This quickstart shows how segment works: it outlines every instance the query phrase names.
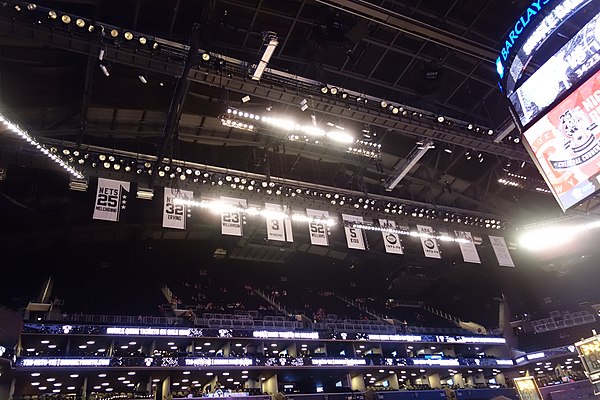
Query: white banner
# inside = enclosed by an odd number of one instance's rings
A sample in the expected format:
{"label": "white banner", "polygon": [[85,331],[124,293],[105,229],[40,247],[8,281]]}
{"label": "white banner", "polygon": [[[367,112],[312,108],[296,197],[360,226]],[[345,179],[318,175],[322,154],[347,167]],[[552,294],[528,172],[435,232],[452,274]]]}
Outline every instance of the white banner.
{"label": "white banner", "polygon": [[[348,226],[344,226],[345,234],[347,241],[348,248],[352,249],[365,250],[365,241],[363,231],[362,229],[353,228]],[[354,223],[363,223],[363,217],[356,216],[344,214],[342,214],[342,220],[347,222]]]}
{"label": "white banner", "polygon": [[[399,234],[390,232],[382,232],[382,235],[385,247],[385,252],[393,254],[403,254],[403,250]],[[379,226],[384,229],[389,229],[393,230],[396,229],[396,225],[395,221],[384,219],[379,219]]]}
{"label": "white banner", "polygon": [[515,267],[507,246],[505,241],[503,237],[488,235],[493,249],[500,266]]}
{"label": "white banner", "polygon": [[473,238],[471,233],[466,231],[460,231],[454,230],[455,234],[457,238],[466,239],[468,243],[459,242],[459,246],[464,260],[465,262],[481,264],[480,258],[478,254],[474,243]]}
{"label": "white banner", "polygon": [[97,197],[96,195],[93,217],[93,219],[112,221],[119,221],[120,211],[126,208],[128,194],[130,190],[130,183],[126,182],[102,178],[98,178]]}
{"label": "white banner", "polygon": [[193,199],[193,191],[188,191],[165,187],[164,192],[163,219],[162,226],[166,228],[182,229],[186,229],[187,219],[190,215],[191,211],[190,206],[179,204],[174,204],[174,199],[177,197]]}
{"label": "white banner", "polygon": [[265,210],[273,212],[273,215],[269,215],[265,218],[267,226],[267,236],[269,240],[286,242],[284,241],[293,242],[293,238],[291,228],[291,223],[290,218],[285,218],[284,215],[277,215],[283,213],[283,209],[282,205],[269,203],[265,203]]}
{"label": "white banner", "polygon": [[[328,230],[325,222],[310,222],[309,225],[309,229],[311,244],[315,245],[328,246]],[[320,219],[328,219],[330,214],[326,211],[323,211],[311,209],[306,210],[308,216],[313,218]]]}
{"label": "white banner", "polygon": [[420,237],[425,256],[429,258],[436,258],[441,259],[441,254],[438,247],[437,241],[434,237],[434,232],[431,226],[417,225],[417,229],[421,237]]}
{"label": "white banner", "polygon": [[[222,235],[243,236],[243,211],[224,210],[221,214]],[[220,201],[225,207],[230,206],[233,208],[247,208],[247,199],[242,199],[225,197],[221,196]]]}

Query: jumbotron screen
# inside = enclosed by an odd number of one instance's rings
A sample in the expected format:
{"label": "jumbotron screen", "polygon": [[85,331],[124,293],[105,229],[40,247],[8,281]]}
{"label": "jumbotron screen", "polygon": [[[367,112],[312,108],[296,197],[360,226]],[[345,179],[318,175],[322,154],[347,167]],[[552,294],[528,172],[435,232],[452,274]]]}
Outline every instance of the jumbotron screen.
{"label": "jumbotron screen", "polygon": [[574,206],[600,190],[600,71],[598,71],[577,88],[577,89],[524,132],[524,142],[526,147],[563,210]]}

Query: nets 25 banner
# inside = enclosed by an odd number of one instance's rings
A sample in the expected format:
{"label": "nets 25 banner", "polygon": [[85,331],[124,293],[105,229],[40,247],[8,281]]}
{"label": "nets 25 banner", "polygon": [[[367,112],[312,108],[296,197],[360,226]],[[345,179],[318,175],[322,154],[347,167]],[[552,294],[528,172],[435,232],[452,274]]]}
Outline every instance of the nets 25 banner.
{"label": "nets 25 banner", "polygon": [[580,202],[600,189],[600,102],[600,70],[574,92],[525,132],[525,139],[543,174],[562,208],[566,209]]}
{"label": "nets 25 banner", "polygon": [[126,209],[127,199],[130,189],[130,183],[126,182],[102,178],[98,178],[98,184],[94,210],[93,219],[112,221],[119,221],[121,210]]}

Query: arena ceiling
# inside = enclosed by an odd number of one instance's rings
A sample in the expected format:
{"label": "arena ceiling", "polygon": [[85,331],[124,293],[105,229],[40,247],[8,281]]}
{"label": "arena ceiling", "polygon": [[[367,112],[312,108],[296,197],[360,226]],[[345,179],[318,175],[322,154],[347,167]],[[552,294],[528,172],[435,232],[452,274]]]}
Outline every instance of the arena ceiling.
{"label": "arena ceiling", "polygon": [[[153,157],[299,184],[357,196],[367,196],[507,222],[506,237],[523,225],[565,216],[551,195],[535,190],[544,184],[511,123],[507,102],[498,88],[494,62],[507,31],[529,3],[521,0],[195,0],[66,0],[31,3],[10,1],[0,3],[0,97],[3,112],[51,146],[149,160]],[[0,132],[0,164],[7,172],[0,188],[5,241],[10,244],[37,243],[42,249],[88,242],[167,239],[208,242],[210,250],[223,247],[232,259],[286,263],[291,251],[327,257],[351,266],[373,262],[368,256],[360,259],[333,248],[325,251],[306,245],[273,247],[265,244],[264,235],[256,226],[243,239],[220,238],[217,222],[207,217],[186,232],[172,232],[145,221],[147,213],[138,210],[135,224],[92,225],[90,219],[94,190],[75,194],[68,190],[68,177],[5,130]],[[358,139],[381,147],[381,158],[362,157],[336,148],[289,141],[268,128],[251,133],[222,125],[220,118],[229,108],[260,115],[292,117],[304,124],[339,125]],[[418,285],[414,277],[422,278],[423,254],[408,252],[406,263],[417,267],[400,273],[398,264],[383,258],[388,279],[404,281],[404,289],[417,291],[436,279]],[[168,180],[84,166],[87,177],[113,177],[146,186],[177,185]],[[385,191],[384,182],[418,147],[430,140],[433,145],[392,191]],[[274,32],[279,43],[260,81],[251,80],[249,71],[261,55],[265,32]],[[599,205],[593,198],[567,215],[585,220]],[[506,186],[500,182],[513,174],[521,177],[521,187]],[[304,199],[304,206],[323,206],[315,199]],[[185,183],[198,192],[213,190]],[[460,257],[454,253],[448,263],[453,266]],[[125,32],[133,32],[133,40],[125,39]],[[199,48],[190,58],[188,48]],[[404,222],[416,223],[408,214]],[[265,197],[252,193],[257,201]],[[209,53],[208,61],[199,55]]]}
{"label": "arena ceiling", "polygon": [[[505,98],[498,88],[494,62],[506,32],[527,5],[524,1],[468,0],[461,1],[267,0],[176,0],[149,2],[131,0],[69,0],[32,3],[8,1],[0,5],[0,93],[4,112],[50,145],[170,159],[326,187],[335,190],[369,195],[505,221],[513,228],[529,223],[564,216],[551,195],[535,190],[544,185],[512,126]],[[228,108],[261,115],[294,117],[299,123],[341,126],[355,138],[381,147],[381,158],[364,157],[334,148],[286,140],[266,128],[252,133],[221,125],[220,118]],[[8,180],[18,178],[14,165],[48,167],[30,154],[5,131],[0,137],[3,142],[1,165],[6,167]],[[385,180],[429,139],[432,147],[391,192],[384,189]],[[265,32],[273,32],[279,42],[260,82],[250,79],[250,70],[261,55]],[[594,211],[598,202],[593,198],[569,214],[581,216]],[[522,187],[510,187],[499,182],[511,173],[521,177]],[[141,178],[134,176],[126,179],[144,186],[156,184],[155,176]],[[87,170],[88,176],[106,176],[107,171]],[[189,46],[200,49],[190,58]],[[125,39],[124,32],[132,32],[133,40]],[[76,18],[83,18],[83,27],[77,27]],[[199,56],[205,52],[211,55],[208,61]]]}

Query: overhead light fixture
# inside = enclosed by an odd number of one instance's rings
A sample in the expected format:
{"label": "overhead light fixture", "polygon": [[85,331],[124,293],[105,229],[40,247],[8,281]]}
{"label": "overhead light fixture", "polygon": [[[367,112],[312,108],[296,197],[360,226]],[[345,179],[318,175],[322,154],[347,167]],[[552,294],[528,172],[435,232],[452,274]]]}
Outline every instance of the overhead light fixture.
{"label": "overhead light fixture", "polygon": [[139,38],[138,41],[141,45],[146,45],[147,41],[147,39],[146,38],[142,36],[142,37]]}
{"label": "overhead light fixture", "polygon": [[489,129],[487,132],[488,135],[493,135],[494,132],[493,129]]}
{"label": "overhead light fixture", "polygon": [[105,76],[109,77],[110,75],[108,68],[104,64],[100,64],[99,66],[102,71],[103,72]]}
{"label": "overhead light fixture", "polygon": [[243,103],[249,102],[251,99],[249,95],[245,95],[247,96],[242,97],[242,99],[241,99]]}
{"label": "overhead light fixture", "polygon": [[386,100],[382,100],[380,104],[382,108],[387,108],[388,106],[388,104]]}
{"label": "overhead light fixture", "polygon": [[145,76],[143,74],[139,74],[141,75],[138,75],[139,80],[144,84],[147,84],[147,80]]}
{"label": "overhead light fixture", "polygon": [[304,111],[309,108],[308,103],[306,99],[303,99],[300,103],[301,107],[301,111]]}
{"label": "overhead light fixture", "polygon": [[152,188],[142,187],[138,186],[136,194],[136,198],[146,200],[151,200],[153,199],[154,191]]}
{"label": "overhead light fixture", "polygon": [[384,181],[384,187],[386,191],[392,191],[397,185],[426,153],[434,145],[432,141],[418,143],[416,147],[411,150],[406,159],[398,163],[391,175]]}
{"label": "overhead light fixture", "polygon": [[83,192],[87,191],[88,187],[88,180],[85,178],[78,178],[70,176],[69,187],[69,189],[75,191],[79,191]]}
{"label": "overhead light fixture", "polygon": [[330,90],[330,91],[332,95],[336,95],[338,92],[338,91],[337,87],[332,87]]}
{"label": "overhead light fixture", "polygon": [[439,123],[443,123],[445,121],[445,117],[443,116],[439,116],[438,115],[437,120]]}
{"label": "overhead light fixture", "polygon": [[98,59],[101,61],[104,59],[105,51],[105,50],[101,48],[99,51]]}
{"label": "overhead light fixture", "polygon": [[85,21],[83,19],[79,18],[75,20],[77,21],[75,22],[77,27],[81,28],[85,27]]}
{"label": "overhead light fixture", "polygon": [[110,36],[114,38],[116,38],[119,34],[118,30],[116,29],[112,29],[110,32]]}
{"label": "overhead light fixture", "polygon": [[320,91],[324,94],[328,93],[329,89],[326,85],[323,85],[320,90],[322,90]]}
{"label": "overhead light fixture", "polygon": [[37,9],[37,5],[32,3],[30,3],[27,5],[27,9],[30,11],[33,11]]}
{"label": "overhead light fixture", "polygon": [[398,107],[393,107],[392,109],[392,113],[395,115],[399,113],[399,111],[400,111]]}
{"label": "overhead light fixture", "polygon": [[204,52],[201,56],[202,60],[205,61],[209,61],[210,59],[210,54],[208,52]]}
{"label": "overhead light fixture", "polygon": [[254,80],[260,80],[264,71],[278,44],[278,39],[275,33],[269,31],[263,33],[263,38],[262,55],[252,74],[251,78]]}
{"label": "overhead light fixture", "polygon": [[48,13],[48,17],[51,19],[55,20],[57,17],[57,13],[55,11],[51,10]]}
{"label": "overhead light fixture", "polygon": [[124,38],[129,41],[130,40],[132,40],[134,36],[131,32],[128,31],[124,33]]}
{"label": "overhead light fixture", "polygon": [[341,96],[344,100],[345,99],[348,97],[348,93],[344,91],[341,92]]}

